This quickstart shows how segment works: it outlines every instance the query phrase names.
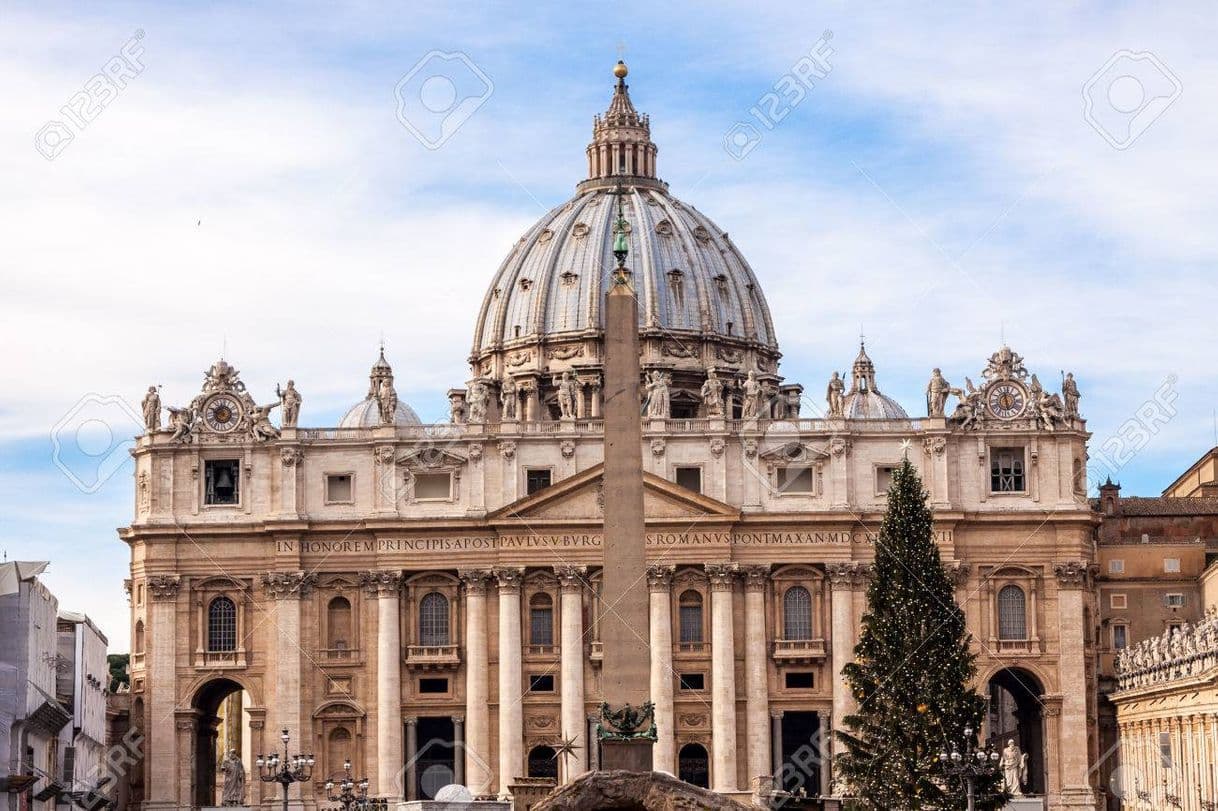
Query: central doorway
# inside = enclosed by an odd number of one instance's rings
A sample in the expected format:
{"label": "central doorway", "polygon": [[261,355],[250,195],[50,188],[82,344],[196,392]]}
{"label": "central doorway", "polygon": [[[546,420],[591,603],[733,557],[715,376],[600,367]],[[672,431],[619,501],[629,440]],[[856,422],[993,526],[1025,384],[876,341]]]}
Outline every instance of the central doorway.
{"label": "central doorway", "polygon": [[455,732],[452,717],[418,717],[417,722],[417,735],[418,747],[414,762],[415,781],[418,788],[419,800],[434,800],[437,793],[442,787],[454,783],[456,771],[454,736]]}
{"label": "central doorway", "polygon": [[794,793],[801,789],[809,796],[818,796],[821,790],[822,756],[822,728],[819,714],[811,711],[784,711],[781,721],[781,743],[782,763],[778,765],[778,789]]}

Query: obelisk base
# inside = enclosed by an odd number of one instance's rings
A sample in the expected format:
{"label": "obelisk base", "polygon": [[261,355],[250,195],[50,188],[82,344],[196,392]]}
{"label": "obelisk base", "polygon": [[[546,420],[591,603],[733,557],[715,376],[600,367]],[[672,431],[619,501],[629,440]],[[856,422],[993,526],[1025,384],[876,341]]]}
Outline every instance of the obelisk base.
{"label": "obelisk base", "polygon": [[645,739],[628,741],[604,740],[601,743],[600,770],[605,771],[619,770],[638,773],[652,772],[653,760],[652,754],[653,742]]}

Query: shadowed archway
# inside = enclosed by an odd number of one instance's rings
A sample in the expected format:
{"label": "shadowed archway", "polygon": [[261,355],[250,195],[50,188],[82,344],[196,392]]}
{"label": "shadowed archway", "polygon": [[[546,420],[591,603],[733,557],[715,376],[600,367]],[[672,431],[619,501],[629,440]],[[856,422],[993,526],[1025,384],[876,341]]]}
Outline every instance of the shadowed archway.
{"label": "shadowed archway", "polygon": [[[217,789],[218,765],[224,748],[218,740],[223,708],[228,701],[227,710],[238,717],[228,719],[229,724],[235,724],[238,730],[242,729],[244,719],[240,717],[242,706],[239,698],[246,692],[242,684],[227,678],[217,678],[205,682],[197,690],[192,701],[192,707],[197,713],[193,795],[197,807],[212,807],[220,805]],[[228,700],[235,696],[239,700],[235,703]],[[247,770],[247,793],[249,775]]]}
{"label": "shadowed archway", "polygon": [[1013,667],[1000,670],[991,677],[987,685],[989,702],[988,725],[988,742],[1001,751],[1008,740],[1013,739],[1023,752],[1028,754],[1028,780],[1023,789],[1025,794],[1040,795],[1045,793],[1046,780],[1044,743],[1045,739],[1042,702],[1043,686],[1037,677],[1025,669]]}

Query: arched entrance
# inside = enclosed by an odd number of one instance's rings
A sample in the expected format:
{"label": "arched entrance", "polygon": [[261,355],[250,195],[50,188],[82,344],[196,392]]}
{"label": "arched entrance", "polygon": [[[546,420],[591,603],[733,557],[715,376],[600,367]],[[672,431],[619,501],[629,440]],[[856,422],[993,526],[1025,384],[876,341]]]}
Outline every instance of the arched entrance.
{"label": "arched entrance", "polygon": [[690,743],[682,746],[678,754],[678,777],[682,781],[701,788],[709,788],[709,756],[705,747],[697,743]]}
{"label": "arched entrance", "polygon": [[197,807],[221,806],[223,781],[220,764],[228,750],[232,749],[242,756],[246,774],[246,787],[245,798],[249,799],[250,764],[247,751],[250,743],[247,739],[245,710],[250,698],[240,683],[225,677],[206,681],[196,692],[192,705],[197,714],[193,795]]}
{"label": "arched entrance", "polygon": [[531,778],[548,778],[557,781],[558,775],[558,763],[556,751],[551,746],[541,745],[535,747],[528,753],[527,762],[527,776]]}
{"label": "arched entrance", "polygon": [[1028,780],[1023,789],[1025,794],[1044,795],[1046,786],[1043,707],[1040,697],[1043,693],[1043,686],[1033,674],[1021,668],[1006,668],[995,673],[988,682],[989,711],[988,716],[988,742],[1000,751],[1012,738],[1022,751],[1028,755]]}

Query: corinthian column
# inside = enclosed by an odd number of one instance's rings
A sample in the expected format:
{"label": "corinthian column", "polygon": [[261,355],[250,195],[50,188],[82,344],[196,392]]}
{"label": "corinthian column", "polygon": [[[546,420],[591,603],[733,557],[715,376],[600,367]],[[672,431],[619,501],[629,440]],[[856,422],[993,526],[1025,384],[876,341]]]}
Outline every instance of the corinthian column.
{"label": "corinthian column", "polygon": [[399,618],[400,614],[400,588],[402,577],[400,571],[370,571],[362,574],[361,578],[369,596],[377,600],[378,607],[377,638],[377,700],[376,741],[377,782],[375,788],[377,795],[401,801],[398,775],[404,762],[400,677],[401,650]]}
{"label": "corinthian column", "polygon": [[523,570],[518,568],[495,569],[499,587],[499,611],[498,714],[499,796],[508,796],[510,783],[521,771],[523,761],[522,656],[521,609],[520,605]]}
{"label": "corinthian column", "polygon": [[493,775],[490,764],[489,673],[487,622],[487,586],[492,574],[485,570],[460,571],[465,591],[465,636],[466,716],[464,754],[464,767],[468,786],[475,795],[490,793]]}
{"label": "corinthian column", "polygon": [[720,564],[706,564],[705,568],[711,583],[712,642],[712,789],[718,792],[733,792],[737,790],[735,680],[734,663],[733,592],[738,570],[737,564],[724,563]]}
{"label": "corinthian column", "polygon": [[748,772],[746,776],[750,786],[755,778],[773,775],[769,713],[767,668],[767,640],[765,616],[765,592],[769,584],[769,565],[743,566],[745,577],[745,620],[746,736]]}
{"label": "corinthian column", "polygon": [[[300,600],[310,592],[316,580],[316,574],[297,572],[270,572],[262,577],[267,596],[276,603],[276,631],[281,643],[276,647],[275,670],[275,695],[274,706],[279,728],[287,731],[296,746],[307,752],[310,735],[302,729],[301,676],[301,615]],[[302,799],[301,787],[297,784],[289,795],[297,808]]]}
{"label": "corinthian column", "polygon": [[565,783],[587,770],[586,755],[589,743],[585,738],[586,726],[582,615],[582,593],[586,575],[586,566],[555,566],[561,589],[561,735],[564,742],[575,742],[576,746],[572,752],[563,755],[560,776]]}
{"label": "corinthian column", "polygon": [[141,724],[146,738],[148,764],[144,772],[148,808],[176,808],[179,799],[175,792],[178,763],[175,717],[176,697],[176,602],[180,587],[180,579],[175,576],[158,575],[148,578],[147,586],[150,602],[147,632],[146,679],[148,701]]}
{"label": "corinthian column", "polygon": [[675,565],[652,564],[647,571],[649,591],[650,659],[650,695],[655,707],[654,716],[658,737],[653,749],[653,769],[674,775],[677,771],[676,764],[672,655],[672,631],[670,587]]}
{"label": "corinthian column", "polygon": [[[861,564],[849,562],[827,564],[827,572],[830,580],[831,596],[831,670],[833,697],[833,706],[831,716],[833,733],[843,730],[842,718],[854,711],[854,700],[849,688],[841,674],[844,665],[853,660],[855,624],[853,614],[853,591],[855,582],[861,575]],[[832,752],[836,745],[837,735],[831,734],[826,737],[831,743],[827,748]],[[826,757],[826,763],[832,762]]]}
{"label": "corinthian column", "polygon": [[[1053,567],[1058,582],[1059,654],[1059,683],[1063,685],[1086,685],[1086,639],[1084,590],[1090,587],[1091,572],[1089,564],[1071,561]],[[1058,752],[1062,797],[1070,803],[1069,807],[1094,807],[1094,794],[1089,783],[1088,747],[1077,745],[1077,737],[1087,726],[1087,706],[1085,690],[1079,689],[1064,689],[1062,693],[1059,729],[1061,736]]]}

